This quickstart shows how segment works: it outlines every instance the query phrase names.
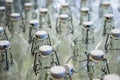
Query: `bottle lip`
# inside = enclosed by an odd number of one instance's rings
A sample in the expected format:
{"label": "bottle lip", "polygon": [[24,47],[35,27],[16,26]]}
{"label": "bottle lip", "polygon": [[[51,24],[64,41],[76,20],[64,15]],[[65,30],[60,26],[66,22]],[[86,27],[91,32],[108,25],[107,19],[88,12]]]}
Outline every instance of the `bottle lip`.
{"label": "bottle lip", "polygon": [[103,1],[102,4],[104,6],[109,6],[111,4],[110,1]]}
{"label": "bottle lip", "polygon": [[66,71],[65,67],[61,66],[55,66],[51,68],[50,69],[50,74],[52,77],[52,78],[56,79],[60,79],[65,77],[66,73]]}
{"label": "bottle lip", "polygon": [[62,3],[61,6],[62,7],[68,7],[69,5],[69,4],[65,2],[66,3]]}
{"label": "bottle lip", "polygon": [[48,11],[48,9],[46,8],[40,8],[39,11],[41,14],[46,14]]}
{"label": "bottle lip", "polygon": [[114,37],[120,37],[120,29],[115,29],[111,30],[111,35]]}
{"label": "bottle lip", "polygon": [[116,74],[107,74],[109,75],[105,75],[103,79],[106,80],[120,80],[120,76]]}
{"label": "bottle lip", "polygon": [[30,2],[26,2],[24,6],[25,6],[26,9],[28,9],[32,7],[34,5]]}
{"label": "bottle lip", "polygon": [[60,14],[59,17],[59,19],[65,20],[69,18],[70,17],[66,14]]}
{"label": "bottle lip", "polygon": [[114,17],[115,16],[111,13],[108,13],[104,15],[105,18],[110,19]]}

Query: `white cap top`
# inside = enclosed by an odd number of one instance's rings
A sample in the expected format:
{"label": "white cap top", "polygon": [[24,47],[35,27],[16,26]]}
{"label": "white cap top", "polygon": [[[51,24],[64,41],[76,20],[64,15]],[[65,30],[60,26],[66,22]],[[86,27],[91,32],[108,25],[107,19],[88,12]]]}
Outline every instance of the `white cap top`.
{"label": "white cap top", "polygon": [[49,11],[48,10],[47,8],[40,8],[39,12],[40,10],[40,13],[45,14]]}
{"label": "white cap top", "polygon": [[109,75],[105,75],[103,80],[120,80],[120,77],[118,75],[114,74],[107,74]]}
{"label": "white cap top", "polygon": [[83,22],[83,26],[86,28],[91,28],[93,26],[93,22],[89,21],[85,21],[87,22]]}
{"label": "white cap top", "polygon": [[68,7],[70,5],[67,3],[63,3],[62,2],[61,7]]}
{"label": "white cap top", "polygon": [[50,73],[52,77],[52,78],[57,79],[61,79],[65,77],[66,70],[65,67],[61,66],[56,66],[54,67],[53,67],[50,69]]}
{"label": "white cap top", "polygon": [[115,37],[120,37],[120,29],[115,29],[111,30],[111,35]]}
{"label": "white cap top", "polygon": [[66,70],[66,73],[70,75],[74,72],[73,71],[74,68],[72,64],[65,64],[64,66]]}
{"label": "white cap top", "polygon": [[41,55],[46,56],[52,53],[52,47],[48,45],[43,45],[45,46],[41,46],[39,49],[39,50],[41,54]]}
{"label": "white cap top", "polygon": [[90,53],[91,58],[95,60],[101,60],[103,57],[105,53],[103,51],[99,50],[92,50]]}
{"label": "white cap top", "polygon": [[0,11],[4,11],[5,10],[5,6],[0,6]]}
{"label": "white cap top", "polygon": [[39,26],[39,20],[30,20],[29,23],[31,25],[37,27]]}
{"label": "white cap top", "polygon": [[3,48],[1,49],[8,48],[10,44],[9,41],[5,40],[1,40],[3,41],[0,41],[0,49]]}
{"label": "white cap top", "polygon": [[89,10],[89,8],[87,7],[82,7],[81,10],[83,12],[88,12]]}
{"label": "white cap top", "polygon": [[59,15],[59,17],[61,20],[65,20],[69,18],[70,17],[66,14],[63,14]]}
{"label": "white cap top", "polygon": [[3,27],[0,27],[0,32],[1,34],[4,30]]}
{"label": "white cap top", "polygon": [[18,20],[20,18],[20,14],[18,13],[11,13],[11,15],[10,16],[12,20]]}
{"label": "white cap top", "polygon": [[111,5],[110,4],[110,1],[104,1],[103,0],[102,5],[107,6]]}
{"label": "white cap top", "polygon": [[29,9],[30,8],[34,5],[30,2],[26,3],[25,4],[25,8]]}
{"label": "white cap top", "polygon": [[37,31],[35,34],[37,38],[42,39],[46,39],[48,35],[49,34],[45,31]]}
{"label": "white cap top", "polygon": [[108,13],[103,16],[108,19],[111,19],[115,16],[112,14]]}
{"label": "white cap top", "polygon": [[13,3],[13,0],[6,0],[7,3]]}

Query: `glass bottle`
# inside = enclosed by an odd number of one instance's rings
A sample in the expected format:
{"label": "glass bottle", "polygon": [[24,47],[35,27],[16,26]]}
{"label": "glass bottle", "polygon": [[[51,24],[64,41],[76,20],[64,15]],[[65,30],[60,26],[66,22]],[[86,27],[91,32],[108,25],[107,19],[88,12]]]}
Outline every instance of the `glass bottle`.
{"label": "glass bottle", "polygon": [[120,63],[120,59],[119,55],[120,57],[119,50],[120,52],[120,48],[119,44],[120,46],[119,40],[120,42],[120,29],[113,29],[112,28],[111,33],[108,34],[106,40],[105,46],[105,50],[107,53],[107,57],[109,62],[110,72],[113,73],[120,74],[117,65],[118,67]]}
{"label": "glass bottle", "polygon": [[5,6],[0,6],[0,25],[4,27],[5,29],[6,20],[5,22],[6,17],[5,12]]}
{"label": "glass bottle", "polygon": [[3,65],[2,66],[5,71],[8,71],[11,64],[13,64],[12,55],[13,54],[9,53],[10,44],[9,41],[5,40],[1,40],[0,43],[0,49],[1,57],[1,61]]}
{"label": "glass bottle", "polygon": [[28,34],[27,32],[28,36],[27,34],[28,38],[29,36],[28,41],[29,43],[33,43],[32,42],[35,32],[37,32],[39,29],[39,21],[34,19],[35,20],[30,20],[29,24],[30,26],[28,32],[27,30]]}
{"label": "glass bottle", "polygon": [[31,54],[33,55],[39,50],[39,46],[46,45],[51,45],[51,42],[49,34],[45,31],[37,31],[35,34],[35,35],[32,40],[32,41],[31,45],[32,43],[31,50]]}
{"label": "glass bottle", "polygon": [[99,13],[98,14],[101,19],[104,15],[104,14],[109,13],[113,14],[111,13],[113,13],[112,5],[111,7],[110,1],[102,1],[100,4],[99,9]]}
{"label": "glass bottle", "polygon": [[42,45],[44,46],[39,47],[39,51],[35,53],[34,62],[33,68],[36,75],[38,75],[39,72],[39,78],[40,80],[44,80],[45,75],[48,70],[49,69],[53,66],[60,65],[59,60],[59,59],[55,50],[53,50],[51,46],[47,45]]}
{"label": "glass bottle", "polygon": [[114,23],[114,15],[112,14],[105,14],[104,17],[104,21],[103,30],[102,34],[105,35],[108,33],[110,33],[111,29],[115,28]]}
{"label": "glass bottle", "polygon": [[110,72],[109,73],[109,69],[108,65],[107,60],[104,56],[105,56],[105,54],[102,50],[94,49],[96,50],[92,50],[89,55],[88,57],[87,68],[87,72],[90,80],[97,80],[95,79],[99,80],[102,79],[103,76],[109,74]]}
{"label": "glass bottle", "polygon": [[46,8],[40,8],[39,13],[40,11],[39,15],[40,13],[39,18],[40,28],[42,28],[48,31],[49,31],[49,30],[51,27],[51,23],[50,18],[48,13],[48,9]]}

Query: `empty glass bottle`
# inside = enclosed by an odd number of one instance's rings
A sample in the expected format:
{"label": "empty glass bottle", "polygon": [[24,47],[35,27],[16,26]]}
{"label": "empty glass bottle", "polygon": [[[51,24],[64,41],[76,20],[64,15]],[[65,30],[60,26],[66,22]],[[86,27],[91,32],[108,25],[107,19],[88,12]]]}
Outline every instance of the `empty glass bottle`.
{"label": "empty glass bottle", "polygon": [[107,60],[104,56],[105,56],[105,53],[103,51],[95,49],[96,50],[92,50],[89,55],[87,65],[87,72],[90,79],[91,80],[97,80],[95,79],[99,80],[102,79],[103,76],[107,74],[109,74],[109,69],[108,65]]}
{"label": "empty glass bottle", "polygon": [[59,60],[59,59],[55,50],[53,50],[51,46],[47,45],[42,45],[44,46],[39,47],[39,51],[35,53],[34,62],[33,68],[36,75],[38,75],[39,72],[39,78],[40,80],[44,80],[45,76],[45,75],[48,70],[49,69],[53,66],[60,65]]}
{"label": "empty glass bottle", "polygon": [[109,63],[110,68],[110,72],[113,73],[119,74],[118,67],[115,66],[118,65],[119,65],[120,61],[120,57],[119,50],[120,52],[120,48],[119,44],[120,46],[119,40],[120,42],[120,29],[113,29],[112,28],[111,33],[108,34],[106,39],[105,48],[106,52],[108,52],[107,56]]}
{"label": "empty glass bottle", "polygon": [[37,31],[35,34],[35,35],[32,40],[31,53],[33,55],[37,52],[38,52],[40,46],[45,45],[51,45],[51,42],[49,34],[45,31]]}
{"label": "empty glass bottle", "polygon": [[103,1],[100,3],[99,12],[99,16],[101,19],[104,15],[105,14],[109,13],[112,14],[113,14],[113,11],[110,1]]}

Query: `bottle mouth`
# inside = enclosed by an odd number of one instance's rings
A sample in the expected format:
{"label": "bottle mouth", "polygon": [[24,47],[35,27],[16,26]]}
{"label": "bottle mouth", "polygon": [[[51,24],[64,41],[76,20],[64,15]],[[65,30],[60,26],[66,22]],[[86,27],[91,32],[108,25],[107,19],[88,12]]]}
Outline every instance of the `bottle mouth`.
{"label": "bottle mouth", "polygon": [[28,23],[31,25],[35,27],[39,27],[39,20],[32,20]]}
{"label": "bottle mouth", "polygon": [[47,38],[48,37],[48,33],[45,31],[37,31],[35,34],[35,35],[37,39],[41,39],[42,40]]}
{"label": "bottle mouth", "polygon": [[114,37],[120,37],[120,29],[115,29],[111,30],[111,35]]}

